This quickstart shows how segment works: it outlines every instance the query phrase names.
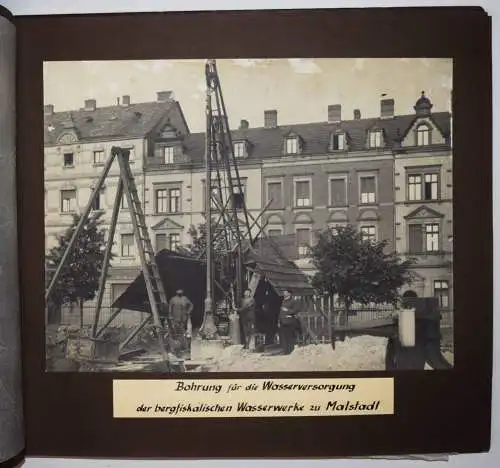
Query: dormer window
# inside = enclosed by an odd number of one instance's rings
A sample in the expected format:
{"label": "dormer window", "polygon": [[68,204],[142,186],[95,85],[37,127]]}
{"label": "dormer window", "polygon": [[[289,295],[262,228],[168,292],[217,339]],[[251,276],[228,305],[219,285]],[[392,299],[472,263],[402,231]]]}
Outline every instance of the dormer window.
{"label": "dormer window", "polygon": [[345,149],[346,145],[346,137],[345,133],[342,132],[338,132],[331,135],[330,140],[330,149],[333,151],[340,151]]}
{"label": "dormer window", "polygon": [[422,124],[416,128],[416,142],[417,146],[426,146],[430,144],[430,131],[429,127],[425,124]]}
{"label": "dormer window", "polygon": [[242,158],[246,157],[246,142],[244,141],[237,141],[239,142],[234,142],[233,147],[234,157],[237,158]]}
{"label": "dormer window", "polygon": [[175,151],[175,147],[171,146],[164,148],[164,163],[167,164],[174,164]]}
{"label": "dormer window", "polygon": [[285,154],[298,154],[299,150],[299,144],[298,137],[294,136],[293,137],[289,137],[285,138]]}
{"label": "dormer window", "polygon": [[369,147],[372,148],[378,148],[382,147],[383,138],[382,131],[382,130],[373,130],[369,132]]}

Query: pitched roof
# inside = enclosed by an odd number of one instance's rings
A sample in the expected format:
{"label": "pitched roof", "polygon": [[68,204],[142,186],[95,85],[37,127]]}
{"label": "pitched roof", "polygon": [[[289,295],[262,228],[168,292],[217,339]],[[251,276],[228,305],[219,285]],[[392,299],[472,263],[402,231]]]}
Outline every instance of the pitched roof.
{"label": "pitched roof", "polygon": [[[296,256],[295,235],[291,236],[263,237],[257,240],[252,250],[247,253],[246,264],[255,264],[256,269],[271,283],[278,293],[288,290],[297,295],[314,295],[314,290],[308,278],[297,266],[291,259]],[[293,243],[293,254],[289,248]]]}
{"label": "pitched roof", "polygon": [[[366,140],[368,131],[375,128],[383,130],[387,148],[397,147],[399,143],[418,117],[415,113],[387,119],[375,118],[369,118],[354,120],[348,120],[335,123],[321,122],[279,126],[275,128],[258,127],[254,128],[232,130],[231,134],[233,141],[247,140],[249,144],[248,151],[248,160],[259,160],[269,158],[278,158],[283,156],[283,139],[291,132],[301,137],[302,149],[301,153],[306,155],[323,154],[329,151],[331,133],[346,132],[349,151],[360,151],[366,149]],[[204,133],[193,133],[185,138],[183,142],[184,150],[193,163],[203,162],[205,153],[205,138]],[[430,117],[446,138],[450,135],[450,114],[446,112],[431,113]]]}
{"label": "pitched roof", "polygon": [[72,111],[57,112],[44,116],[44,128],[45,132],[44,139],[45,145],[55,145],[59,136],[67,132],[75,132],[79,141],[97,141],[105,139],[143,137],[150,133],[167,115],[176,111],[182,113],[178,102],[171,100],[165,102],[160,101],[131,104],[127,106],[119,105],[98,107],[94,110],[87,110],[83,109]]}

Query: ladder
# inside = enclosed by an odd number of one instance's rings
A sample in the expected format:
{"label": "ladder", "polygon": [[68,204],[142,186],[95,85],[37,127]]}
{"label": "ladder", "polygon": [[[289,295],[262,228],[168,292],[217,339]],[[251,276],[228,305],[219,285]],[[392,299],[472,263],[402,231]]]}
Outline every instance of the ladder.
{"label": "ladder", "polygon": [[[126,197],[130,213],[137,247],[141,263],[143,275],[146,287],[154,323],[157,330],[160,348],[166,353],[171,350],[170,341],[169,337],[173,337],[173,330],[168,313],[168,302],[160,275],[158,266],[155,259],[155,255],[149,234],[144,213],[142,209],[135,181],[128,162],[129,152],[121,148],[115,148],[116,154],[120,168],[121,179],[123,186],[123,190]],[[163,332],[164,328],[167,333],[166,343],[163,338]],[[166,323],[162,325],[161,316],[162,314],[165,318]],[[168,363],[168,354],[165,359]]]}
{"label": "ladder", "polygon": [[[167,371],[173,371],[173,364],[169,354],[172,350],[171,341],[173,337],[173,329],[168,312],[168,303],[156,260],[134,178],[129,165],[129,150],[118,147],[113,147],[100,177],[83,212],[64,253],[48,286],[45,295],[45,301],[49,299],[63,268],[68,262],[77,240],[84,228],[84,223],[89,217],[93,206],[114,161],[118,161],[120,175],[111,220],[108,239],[106,243],[105,255],[98,288],[96,312],[91,336],[96,339],[120,312],[120,308],[98,329],[100,315],[113,245],[114,236],[123,195],[125,195],[127,201],[146,288],[151,311],[151,315],[141,322],[125,340],[121,347],[129,343],[153,317],[159,346]],[[184,363],[178,359],[177,366],[184,370]],[[165,324],[161,320],[161,315],[165,315]]]}

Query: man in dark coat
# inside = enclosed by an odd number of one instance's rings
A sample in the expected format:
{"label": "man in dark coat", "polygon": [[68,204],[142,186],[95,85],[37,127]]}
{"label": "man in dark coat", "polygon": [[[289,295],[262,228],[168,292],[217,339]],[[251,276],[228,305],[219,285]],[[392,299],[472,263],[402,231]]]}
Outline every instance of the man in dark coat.
{"label": "man in dark coat", "polygon": [[185,349],[187,346],[187,325],[194,307],[192,302],[183,294],[183,289],[176,290],[176,295],[171,298],[168,306],[170,319],[174,330],[173,331],[175,341],[179,341],[181,349]]}
{"label": "man in dark coat", "polygon": [[281,305],[279,319],[279,329],[280,343],[283,350],[284,354],[290,354],[294,349],[297,336],[301,330],[300,322],[297,316],[301,310],[301,303],[293,298],[290,291],[284,291],[283,301]]}
{"label": "man in dark coat", "polygon": [[255,317],[255,301],[250,290],[247,289],[244,294],[241,304],[240,308],[238,310],[240,321],[242,333],[242,338],[245,349],[248,349],[251,339],[254,333]]}

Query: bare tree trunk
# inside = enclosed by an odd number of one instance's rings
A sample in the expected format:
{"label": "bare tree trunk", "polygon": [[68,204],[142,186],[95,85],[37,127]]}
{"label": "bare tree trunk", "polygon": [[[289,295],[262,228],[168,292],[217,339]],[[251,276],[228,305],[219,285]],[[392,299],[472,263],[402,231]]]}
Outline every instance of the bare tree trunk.
{"label": "bare tree trunk", "polygon": [[340,314],[339,319],[339,324],[344,326],[347,325],[348,317],[351,305],[351,301],[350,300],[346,298],[342,298],[342,301],[344,305],[344,307]]}
{"label": "bare tree trunk", "polygon": [[84,318],[83,303],[83,299],[79,299],[80,311],[80,330],[83,330],[84,324]]}

